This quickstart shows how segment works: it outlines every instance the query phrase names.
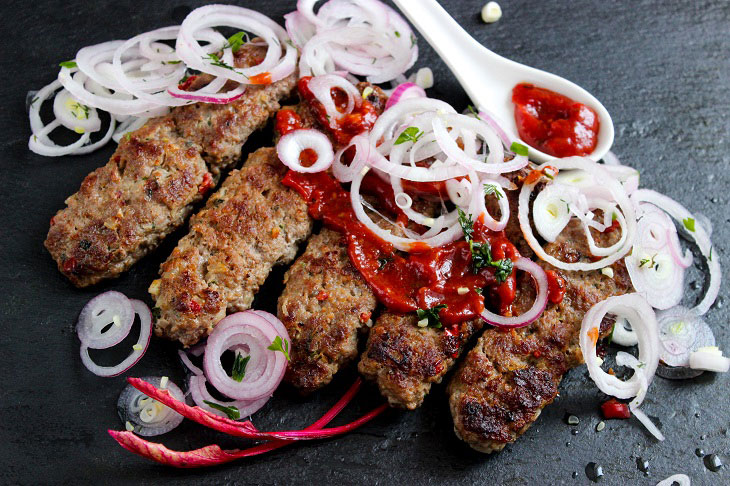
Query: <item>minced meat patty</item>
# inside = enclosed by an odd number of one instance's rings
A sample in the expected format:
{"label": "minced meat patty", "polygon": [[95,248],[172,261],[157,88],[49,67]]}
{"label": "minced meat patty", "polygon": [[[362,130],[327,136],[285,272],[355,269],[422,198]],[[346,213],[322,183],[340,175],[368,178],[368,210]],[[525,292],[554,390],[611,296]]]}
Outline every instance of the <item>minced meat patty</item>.
{"label": "minced meat patty", "polygon": [[219,190],[209,198],[205,207],[191,219],[189,233],[182,238],[169,258],[161,266],[161,278],[152,283],[150,291],[159,311],[155,326],[156,334],[189,346],[208,334],[227,311],[241,311],[249,308],[257,291],[275,264],[288,263],[294,259],[299,243],[310,235],[312,222],[307,213],[307,205],[297,193],[280,183],[287,169],[279,160],[274,148],[262,148],[251,154],[242,169],[233,171],[226,179]]}
{"label": "minced meat patty", "polygon": [[[474,349],[469,352],[448,387],[449,401],[456,435],[478,451],[489,453],[502,449],[507,443],[515,441],[538,417],[543,407],[552,402],[558,393],[558,386],[565,372],[583,362],[579,344],[579,332],[584,314],[595,304],[609,297],[633,291],[623,260],[611,265],[614,272],[612,279],[598,271],[584,272],[558,270],[543,262],[539,262],[543,268],[555,270],[565,281],[566,289],[563,300],[558,305],[549,303],[547,308],[539,319],[527,327],[508,331],[490,327],[483,333]],[[545,246],[547,253],[563,261],[590,261],[590,254],[580,221],[573,220],[556,241]],[[514,308],[522,313],[533,304],[534,289],[528,278],[519,278],[518,298]],[[594,237],[599,245],[608,247],[619,232],[601,234],[596,232]],[[601,327],[602,336],[610,330],[610,325],[606,319]]]}
{"label": "minced meat patty", "polygon": [[[359,371],[365,377],[377,383],[382,395],[387,398],[391,406],[409,409],[414,409],[420,406],[428,393],[433,383],[440,383],[444,375],[451,369],[469,341],[473,337],[482,329],[484,324],[480,318],[462,323],[459,328],[459,335],[448,334],[442,329],[420,328],[416,325],[418,320],[415,314],[402,315],[386,312],[377,321],[369,335],[366,349],[362,355],[359,364]],[[508,238],[514,242],[523,241],[517,218],[517,191],[506,191],[512,213],[505,231]],[[494,198],[489,198],[488,208],[491,214],[498,216],[498,208]],[[520,250],[529,256],[531,252],[528,245],[519,245]]]}
{"label": "minced meat patty", "polygon": [[358,330],[367,324],[377,304],[376,299],[366,283],[351,263],[347,251],[347,246],[341,233],[323,227],[319,234],[311,237],[303,255],[297,259],[284,277],[286,287],[278,301],[278,317],[285,325],[291,339],[291,360],[284,379],[303,393],[309,393],[329,383],[340,367],[357,357]]}
{"label": "minced meat patty", "polygon": [[[182,225],[196,203],[216,184],[222,171],[239,159],[242,145],[251,133],[262,126],[279,107],[279,100],[289,95],[296,82],[296,73],[271,85],[249,86],[242,97],[227,105],[201,103],[174,108],[170,114],[150,120],[144,127],[123,137],[110,162],[86,176],[79,191],[66,200],[67,207],[53,216],[45,245],[61,271],[75,286],[84,287],[119,275],[156,247],[163,238]],[[236,66],[243,67],[251,65],[263,56],[263,48],[247,44],[237,53]]]}
{"label": "minced meat patty", "polygon": [[[377,300],[367,284],[351,263],[347,251],[347,243],[339,232],[324,228],[320,233],[311,238],[304,253],[297,259],[285,276],[285,288],[278,302],[278,315],[288,330],[291,340],[291,359],[284,379],[303,393],[309,393],[329,383],[337,371],[357,356],[358,331],[369,322],[377,304]],[[294,110],[300,117],[303,128],[320,128],[319,122],[307,102],[303,101],[296,105],[284,108]],[[382,112],[388,97],[380,89],[368,83],[359,83],[358,88],[361,93],[368,87],[373,88],[367,99],[373,103],[378,113]],[[324,127],[322,133],[330,133]]]}

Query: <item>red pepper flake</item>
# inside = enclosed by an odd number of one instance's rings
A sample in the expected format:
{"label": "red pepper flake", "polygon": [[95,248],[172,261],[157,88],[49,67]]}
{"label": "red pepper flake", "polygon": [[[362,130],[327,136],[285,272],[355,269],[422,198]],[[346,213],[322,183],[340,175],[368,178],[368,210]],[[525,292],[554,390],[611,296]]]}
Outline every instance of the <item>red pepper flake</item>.
{"label": "red pepper flake", "polygon": [[609,419],[626,419],[630,418],[631,414],[630,410],[627,404],[620,402],[614,398],[612,398],[605,402],[601,405],[601,410],[604,418]]}
{"label": "red pepper flake", "polygon": [[188,89],[191,85],[198,77],[197,75],[192,75],[187,78],[184,82],[178,85],[178,89],[180,90],[187,91]]}
{"label": "red pepper flake", "polygon": [[77,263],[76,259],[72,257],[72,258],[67,259],[62,265],[63,271],[66,273],[70,273],[74,272]]}
{"label": "red pepper flake", "polygon": [[200,312],[202,308],[200,304],[196,301],[195,300],[191,300],[188,306],[191,312],[196,314]]}
{"label": "red pepper flake", "polygon": [[360,321],[364,323],[368,321],[371,317],[372,313],[370,312],[364,312],[360,314]]}
{"label": "red pepper flake", "polygon": [[52,227],[55,223],[55,216],[54,216],[50,218],[50,224]]}
{"label": "red pepper flake", "polygon": [[533,356],[536,358],[540,358],[542,354],[541,351],[537,350],[533,352]]}
{"label": "red pepper flake", "polygon": [[199,189],[199,194],[204,195],[211,189],[212,185],[212,177],[210,173],[206,173],[203,177],[202,183],[200,184]]}
{"label": "red pepper flake", "polygon": [[262,72],[262,73],[249,77],[249,81],[251,84],[258,85],[271,84],[272,80],[270,72]]}
{"label": "red pepper flake", "polygon": [[324,291],[320,291],[317,295],[316,297],[318,301],[322,301],[326,300],[329,296],[329,294],[328,293]]}

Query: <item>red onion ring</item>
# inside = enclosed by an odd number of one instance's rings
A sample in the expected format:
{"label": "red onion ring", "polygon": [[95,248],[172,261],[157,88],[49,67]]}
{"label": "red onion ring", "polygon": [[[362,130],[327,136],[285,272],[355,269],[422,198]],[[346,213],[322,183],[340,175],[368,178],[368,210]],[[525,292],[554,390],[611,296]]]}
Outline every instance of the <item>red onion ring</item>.
{"label": "red onion ring", "polygon": [[269,400],[271,396],[265,396],[255,400],[243,400],[221,401],[212,396],[208,391],[206,385],[207,380],[204,376],[194,375],[189,378],[189,388],[190,394],[195,404],[199,407],[213,414],[223,417],[228,417],[225,413],[208,405],[206,401],[220,404],[225,407],[235,407],[239,412],[241,420],[248,417],[262,408]]}
{"label": "red onion ring", "polygon": [[527,272],[532,276],[537,287],[537,295],[531,308],[521,315],[512,317],[505,317],[491,312],[485,309],[481,314],[481,318],[486,322],[497,327],[505,329],[519,328],[529,325],[541,316],[547,304],[548,284],[547,276],[543,269],[534,262],[521,256],[514,264],[514,268],[520,270]]}
{"label": "red onion ring", "polygon": [[[253,401],[265,397],[271,396],[283,377],[286,367],[286,358],[283,353],[267,349],[274,341],[277,336],[289,343],[289,334],[280,334],[281,328],[272,324],[270,320],[253,311],[245,311],[229,315],[220,321],[213,330],[208,339],[203,363],[206,377],[217,390],[228,397],[237,400]],[[227,350],[239,346],[248,347],[250,359],[248,363],[246,375],[241,382],[234,381],[223,368],[219,357]]]}
{"label": "red onion ring", "polygon": [[134,322],[135,310],[132,303],[124,294],[114,291],[107,291],[91,299],[81,311],[76,327],[77,334],[81,343],[94,349],[107,349],[121,342],[129,333]]}
{"label": "red onion ring", "polygon": [[688,366],[690,353],[702,347],[715,346],[715,338],[712,330],[696,311],[679,305],[670,309],[657,313],[657,320],[661,345],[659,357],[665,363],[670,366]]}
{"label": "red onion ring", "polygon": [[414,83],[406,82],[398,85],[393,91],[387,101],[385,106],[385,110],[398,103],[399,101],[412,98],[424,98],[427,96],[425,90],[421,87]]}
{"label": "red onion ring", "polygon": [[112,367],[108,367],[100,366],[93,362],[89,355],[88,348],[97,349],[82,342],[80,353],[82,362],[87,369],[98,376],[107,377],[113,377],[125,372],[133,366],[142,358],[148,347],[152,330],[152,318],[150,310],[142,301],[134,299],[129,300],[134,310],[134,313],[138,315],[140,320],[140,334],[131,354],[123,361],[117,365]]}

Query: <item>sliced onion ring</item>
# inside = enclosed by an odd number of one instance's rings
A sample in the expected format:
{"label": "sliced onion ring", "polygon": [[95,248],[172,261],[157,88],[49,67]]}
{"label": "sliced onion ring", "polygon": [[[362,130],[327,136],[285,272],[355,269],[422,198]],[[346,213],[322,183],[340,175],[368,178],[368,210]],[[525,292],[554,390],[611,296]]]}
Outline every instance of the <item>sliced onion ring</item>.
{"label": "sliced onion ring", "polygon": [[76,327],[77,334],[82,344],[95,349],[105,349],[120,343],[129,333],[134,322],[135,310],[132,303],[124,294],[114,291],[107,291],[93,298],[85,305],[80,314]]}
{"label": "sliced onion ring", "polygon": [[148,346],[152,330],[152,318],[150,310],[142,301],[134,299],[130,299],[134,312],[139,316],[141,328],[139,338],[133,349],[132,353],[123,361],[116,366],[110,367],[100,366],[93,362],[89,355],[88,349],[92,347],[82,343],[81,350],[81,358],[82,362],[87,369],[98,376],[107,377],[111,377],[116,376],[126,371],[136,364],[142,357],[146,351]]}
{"label": "sliced onion ring", "polygon": [[[245,311],[229,315],[219,322],[209,336],[203,361],[205,374],[211,385],[224,395],[235,400],[252,401],[271,396],[283,377],[286,367],[287,360],[283,353],[266,349],[279,337],[288,347],[289,335],[281,333],[282,327],[273,325],[270,318],[264,318],[259,312]],[[223,368],[220,358],[225,351],[232,348],[247,349],[250,359],[247,366],[245,377],[239,382],[231,378]]]}
{"label": "sliced onion ring", "polygon": [[547,304],[548,286],[548,281],[547,276],[542,268],[534,262],[521,256],[514,264],[514,268],[520,270],[530,273],[534,280],[537,287],[537,295],[531,308],[523,314],[513,317],[505,317],[491,312],[485,309],[481,314],[482,319],[486,322],[497,327],[504,328],[517,328],[526,326],[538,319],[544,310]]}
{"label": "sliced onion ring", "polygon": [[244,419],[261,409],[269,400],[271,396],[266,396],[252,401],[246,400],[241,400],[221,401],[212,396],[208,391],[206,385],[207,381],[204,376],[196,375],[190,377],[189,382],[189,392],[195,404],[199,407],[209,412],[222,417],[229,417],[224,412],[209,405],[206,401],[219,404],[225,407],[234,407],[239,411],[240,419]]}
{"label": "sliced onion ring", "polygon": [[[305,173],[314,173],[323,171],[327,169],[331,166],[334,159],[334,155],[331,141],[326,135],[319,131],[314,129],[299,129],[283,135],[277,144],[277,153],[283,164],[295,171]],[[303,151],[309,149],[313,150],[318,155],[316,160],[311,166],[306,167],[301,164],[300,157]]]}
{"label": "sliced onion ring", "polygon": [[[184,417],[158,401],[147,396],[129,384],[122,390],[117,403],[117,411],[123,423],[131,425],[135,433],[141,436],[154,436],[163,434],[179,426]],[[141,379],[157,387],[163,388],[168,390],[175,399],[184,401],[184,394],[177,385],[165,377],[154,377],[148,376]],[[163,381],[166,386],[162,387]]]}
{"label": "sliced onion ring", "polygon": [[[584,316],[580,332],[580,347],[591,378],[602,392],[620,399],[636,398],[630,403],[630,408],[635,415],[657,439],[663,440],[663,436],[643,412],[638,409],[644,398],[655,373],[659,362],[659,341],[656,318],[653,310],[642,296],[635,293],[609,297],[609,298],[594,305]],[[608,312],[627,319],[638,338],[639,354],[638,360],[630,355],[621,358],[632,358],[627,364],[634,368],[634,374],[625,382],[601,369],[601,362],[596,353],[596,347],[599,336],[601,321]]]}
{"label": "sliced onion ring", "polygon": [[699,348],[715,345],[715,338],[711,329],[694,309],[689,309],[683,306],[678,306],[657,313],[657,320],[661,345],[659,358],[666,364],[672,366],[688,366],[690,354]]}

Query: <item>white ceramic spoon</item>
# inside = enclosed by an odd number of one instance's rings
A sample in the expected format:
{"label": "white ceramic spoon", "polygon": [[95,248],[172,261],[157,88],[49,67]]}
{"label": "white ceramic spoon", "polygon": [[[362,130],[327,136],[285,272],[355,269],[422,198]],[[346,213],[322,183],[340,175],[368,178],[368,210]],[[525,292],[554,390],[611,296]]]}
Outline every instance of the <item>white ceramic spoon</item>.
{"label": "white ceramic spoon", "polygon": [[[514,117],[514,105],[511,100],[512,89],[517,83],[526,82],[562,94],[593,109],[598,114],[600,123],[597,146],[589,157],[598,161],[609,151],[614,139],[614,129],[611,117],[603,105],[585,89],[559,76],[524,65],[503,57],[489,50],[469,35],[441,6],[436,0],[394,0],[394,2],[450,68],[476,107],[487,110],[497,117],[502,126],[518,139],[517,129]],[[556,158],[529,146],[529,155],[532,160],[543,162]]]}

